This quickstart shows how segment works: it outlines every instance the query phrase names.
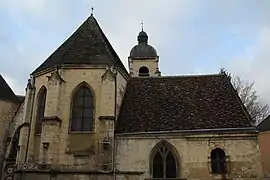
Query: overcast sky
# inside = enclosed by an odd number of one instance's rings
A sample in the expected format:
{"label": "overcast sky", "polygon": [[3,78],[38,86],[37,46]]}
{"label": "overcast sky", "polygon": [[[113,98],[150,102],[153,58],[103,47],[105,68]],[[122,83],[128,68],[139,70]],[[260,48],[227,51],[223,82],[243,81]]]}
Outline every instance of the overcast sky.
{"label": "overcast sky", "polygon": [[160,57],[160,69],[163,75],[201,74],[210,73],[218,73],[221,68],[225,68],[230,72],[238,75],[251,82],[255,80],[255,87],[264,102],[270,103],[270,81],[266,79],[269,74],[270,64],[270,0],[135,0],[58,0],[0,0],[0,19],[1,23],[0,34],[0,72],[17,94],[23,94],[29,74],[40,64],[82,24],[91,13],[91,6],[94,6],[94,14],[101,27],[123,62],[127,66],[127,58],[131,49],[137,42],[137,35],[141,29],[141,20],[144,20],[144,28],[149,37],[149,43],[155,47]]}

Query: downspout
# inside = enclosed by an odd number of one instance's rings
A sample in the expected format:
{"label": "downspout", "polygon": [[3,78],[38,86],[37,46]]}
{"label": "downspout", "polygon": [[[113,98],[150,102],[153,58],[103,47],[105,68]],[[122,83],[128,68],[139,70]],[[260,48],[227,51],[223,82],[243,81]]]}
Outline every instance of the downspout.
{"label": "downspout", "polygon": [[[32,121],[33,110],[35,95],[35,90],[32,96],[31,103],[31,108],[30,106],[31,110],[30,120],[29,124],[30,124],[29,126],[28,135],[26,148],[26,152],[25,156],[24,163],[26,163],[28,156],[28,152],[30,140],[30,136]],[[32,76],[31,78],[32,82],[31,82],[33,90],[35,89],[35,80],[34,78],[36,77]]]}
{"label": "downspout", "polygon": [[113,136],[112,151],[112,160],[113,176],[113,180],[116,180],[116,172],[115,163],[116,147],[116,140],[115,131],[114,131],[116,124],[115,126],[116,122],[117,110],[116,105],[117,107],[117,73],[116,71],[114,82],[115,80],[115,92],[114,107],[114,123]]}

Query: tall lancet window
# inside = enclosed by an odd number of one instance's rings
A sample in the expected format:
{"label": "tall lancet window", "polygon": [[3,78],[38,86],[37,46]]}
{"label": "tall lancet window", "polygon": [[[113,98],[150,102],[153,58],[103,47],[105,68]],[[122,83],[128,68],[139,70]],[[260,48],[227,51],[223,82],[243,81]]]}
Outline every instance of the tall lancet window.
{"label": "tall lancet window", "polygon": [[173,150],[173,147],[167,142],[165,141],[161,141],[154,149],[154,151],[152,155],[152,178],[177,178],[178,164],[177,160],[172,150]]}
{"label": "tall lancet window", "polygon": [[36,135],[40,135],[42,131],[42,123],[44,116],[45,109],[46,97],[47,91],[46,87],[42,86],[38,94],[37,111],[36,121],[35,132]]}
{"label": "tall lancet window", "polygon": [[94,98],[92,93],[86,83],[82,83],[76,88],[72,98],[71,121],[70,131],[79,131],[83,132],[92,131],[93,127],[93,122],[94,102]]}

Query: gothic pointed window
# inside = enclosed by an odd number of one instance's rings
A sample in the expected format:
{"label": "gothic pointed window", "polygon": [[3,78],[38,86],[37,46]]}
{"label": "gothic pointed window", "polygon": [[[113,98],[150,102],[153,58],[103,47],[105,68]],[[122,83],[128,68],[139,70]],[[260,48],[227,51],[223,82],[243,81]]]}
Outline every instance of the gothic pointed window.
{"label": "gothic pointed window", "polygon": [[218,148],[217,148],[211,151],[211,165],[212,173],[215,174],[225,174],[226,172],[226,158],[225,153],[222,149]]}
{"label": "gothic pointed window", "polygon": [[176,178],[177,176],[177,161],[171,149],[167,143],[162,142],[156,150],[153,155],[152,164],[152,177],[155,178]]}
{"label": "gothic pointed window", "polygon": [[72,101],[71,116],[71,125],[70,130],[73,131],[81,131],[83,132],[92,131],[93,125],[93,114],[94,108],[93,95],[88,87],[85,83],[83,83],[77,87],[73,95]]}
{"label": "gothic pointed window", "polygon": [[35,133],[36,135],[40,135],[42,131],[42,122],[44,117],[45,107],[46,99],[47,89],[43,86],[40,90],[38,94],[37,111],[36,120]]}

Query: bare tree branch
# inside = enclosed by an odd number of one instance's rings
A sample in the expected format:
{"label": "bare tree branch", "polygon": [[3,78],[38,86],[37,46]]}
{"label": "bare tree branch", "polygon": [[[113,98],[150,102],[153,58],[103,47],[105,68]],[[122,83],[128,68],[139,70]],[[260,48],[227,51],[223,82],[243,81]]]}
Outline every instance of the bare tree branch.
{"label": "bare tree branch", "polygon": [[268,116],[270,112],[269,106],[267,104],[263,104],[260,100],[256,90],[254,88],[254,82],[250,83],[247,81],[242,80],[239,76],[231,76],[230,72],[229,74],[224,68],[219,72],[225,74],[230,78],[231,82],[239,96],[242,102],[245,106],[251,117],[254,124],[256,125]]}

